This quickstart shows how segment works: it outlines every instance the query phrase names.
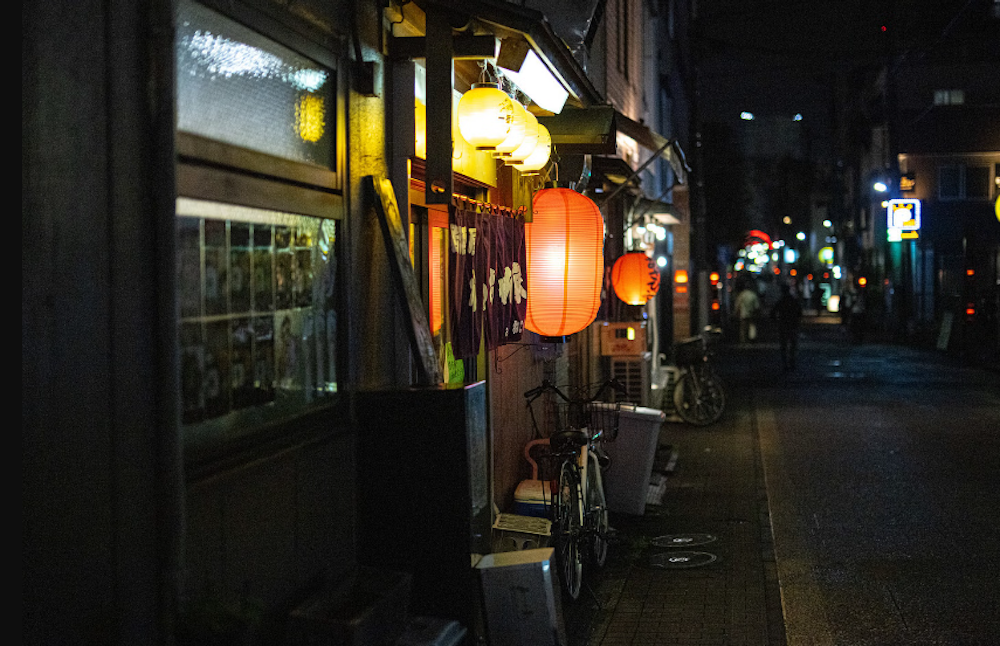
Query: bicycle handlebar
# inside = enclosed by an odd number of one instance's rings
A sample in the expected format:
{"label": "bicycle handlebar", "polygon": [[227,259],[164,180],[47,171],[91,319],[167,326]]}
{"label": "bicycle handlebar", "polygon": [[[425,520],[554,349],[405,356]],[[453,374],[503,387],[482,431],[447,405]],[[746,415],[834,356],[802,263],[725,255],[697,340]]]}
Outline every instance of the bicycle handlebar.
{"label": "bicycle handlebar", "polygon": [[527,399],[529,404],[540,395],[546,392],[555,392],[559,397],[565,401],[570,401],[568,397],[558,388],[553,384],[547,380],[543,380],[542,384],[535,388],[529,390],[524,393],[524,397]]}
{"label": "bicycle handlebar", "polygon": [[[562,391],[548,380],[543,380],[542,384],[525,392],[524,397],[528,400],[528,404],[545,392],[553,392],[559,396],[563,401],[568,402],[574,401]],[[614,378],[604,382],[592,397],[576,401],[591,402],[595,402],[609,387],[621,394],[627,394],[627,389],[618,378]]]}

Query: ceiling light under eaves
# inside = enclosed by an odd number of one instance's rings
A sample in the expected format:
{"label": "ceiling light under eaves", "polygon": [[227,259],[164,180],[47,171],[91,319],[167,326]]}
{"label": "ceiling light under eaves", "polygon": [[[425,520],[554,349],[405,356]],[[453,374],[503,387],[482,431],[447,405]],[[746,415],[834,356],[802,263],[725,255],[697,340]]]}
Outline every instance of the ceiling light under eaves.
{"label": "ceiling light under eaves", "polygon": [[513,70],[501,67],[508,78],[539,107],[552,113],[557,114],[561,112],[568,98],[569,93],[549,70],[533,49],[529,50],[518,70]]}

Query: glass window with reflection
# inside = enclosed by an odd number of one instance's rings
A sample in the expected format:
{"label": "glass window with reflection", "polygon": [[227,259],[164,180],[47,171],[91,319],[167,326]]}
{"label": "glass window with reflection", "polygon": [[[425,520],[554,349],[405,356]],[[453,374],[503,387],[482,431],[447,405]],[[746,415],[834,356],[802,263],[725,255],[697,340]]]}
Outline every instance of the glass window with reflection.
{"label": "glass window with reflection", "polygon": [[342,197],[335,181],[323,181],[336,172],[337,92],[335,68],[322,64],[222,14],[189,0],[177,4],[176,74],[178,140],[182,142],[177,203],[177,274],[181,403],[186,449],[209,447],[269,424],[284,421],[333,399],[338,390],[337,239]]}
{"label": "glass window with reflection", "polygon": [[334,103],[334,71],[224,16],[196,3],[183,0],[178,4],[176,50],[178,130],[296,161],[334,168],[335,131],[330,120]]}
{"label": "glass window with reflection", "polygon": [[181,198],[178,202],[178,274],[183,418],[186,423],[199,422],[265,403],[272,412],[255,414],[249,421],[264,422],[269,417],[286,414],[336,392],[336,221]]}

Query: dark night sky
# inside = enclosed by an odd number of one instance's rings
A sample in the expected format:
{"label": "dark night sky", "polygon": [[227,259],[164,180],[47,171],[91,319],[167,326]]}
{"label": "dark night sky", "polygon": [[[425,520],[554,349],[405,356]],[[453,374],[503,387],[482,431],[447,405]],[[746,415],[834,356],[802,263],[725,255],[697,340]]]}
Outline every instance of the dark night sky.
{"label": "dark night sky", "polygon": [[705,119],[732,121],[744,109],[758,114],[789,115],[801,112],[805,119],[824,118],[827,107],[830,73],[880,63],[890,49],[896,53],[932,51],[952,40],[960,25],[993,0],[763,0],[755,2],[731,0],[709,0],[698,4],[698,39],[701,54],[702,108]]}

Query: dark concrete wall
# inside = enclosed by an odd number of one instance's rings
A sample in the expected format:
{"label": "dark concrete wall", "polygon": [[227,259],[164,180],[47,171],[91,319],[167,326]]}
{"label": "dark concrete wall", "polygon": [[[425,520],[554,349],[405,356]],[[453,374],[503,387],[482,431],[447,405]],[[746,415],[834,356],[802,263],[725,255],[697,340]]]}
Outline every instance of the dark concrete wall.
{"label": "dark concrete wall", "polygon": [[23,602],[25,643],[156,643],[164,632],[163,587],[175,569],[179,471],[172,393],[163,384],[173,379],[170,345],[163,323],[174,321],[169,275],[161,273],[162,263],[172,255],[172,239],[163,237],[165,212],[172,208],[170,150],[161,144],[171,114],[162,99],[171,89],[150,63],[169,34],[152,29],[159,18],[147,3],[55,2],[25,4],[22,18],[22,352]]}

